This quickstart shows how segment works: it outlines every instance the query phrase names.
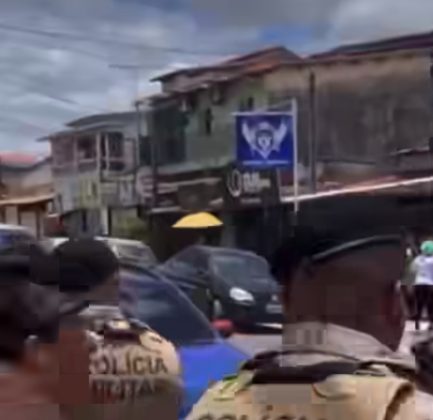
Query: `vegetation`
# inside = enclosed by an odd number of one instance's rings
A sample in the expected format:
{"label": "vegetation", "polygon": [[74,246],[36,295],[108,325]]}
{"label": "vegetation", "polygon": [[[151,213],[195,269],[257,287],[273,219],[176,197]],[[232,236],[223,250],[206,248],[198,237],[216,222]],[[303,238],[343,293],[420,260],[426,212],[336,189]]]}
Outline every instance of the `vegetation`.
{"label": "vegetation", "polygon": [[126,239],[139,240],[143,242],[147,243],[149,238],[149,228],[147,223],[137,217],[127,217],[113,229],[112,236]]}

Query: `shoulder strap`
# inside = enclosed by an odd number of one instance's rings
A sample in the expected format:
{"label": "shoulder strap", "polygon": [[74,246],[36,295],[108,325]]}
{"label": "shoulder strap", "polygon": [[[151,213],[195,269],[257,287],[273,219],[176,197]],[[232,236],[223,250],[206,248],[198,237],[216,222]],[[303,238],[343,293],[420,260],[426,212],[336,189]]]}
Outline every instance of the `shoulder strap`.
{"label": "shoulder strap", "polygon": [[257,384],[267,384],[271,383],[276,384],[288,383],[297,384],[311,384],[325,381],[328,377],[335,375],[358,375],[381,376],[385,376],[384,373],[365,367],[360,363],[344,361],[333,361],[331,362],[326,362],[305,366],[277,367],[266,367],[257,370],[253,378],[252,383]]}
{"label": "shoulder strap", "polygon": [[338,360],[345,361],[352,364],[357,364],[362,363],[362,360],[338,352],[334,352],[317,349],[313,349],[308,347],[295,347],[297,348],[277,351],[271,351],[259,353],[254,357],[241,365],[241,370],[255,370],[266,367],[281,367],[277,359],[282,356],[294,354],[320,354],[334,357]]}

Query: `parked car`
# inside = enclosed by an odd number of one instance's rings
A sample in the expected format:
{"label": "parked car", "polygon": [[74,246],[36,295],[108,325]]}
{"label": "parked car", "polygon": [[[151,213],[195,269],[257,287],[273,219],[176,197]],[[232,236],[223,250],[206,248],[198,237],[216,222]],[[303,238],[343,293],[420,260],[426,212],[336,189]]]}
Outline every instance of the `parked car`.
{"label": "parked car", "polygon": [[[96,237],[95,239],[99,240],[107,244],[111,248],[118,258],[124,261],[129,261],[138,263],[144,267],[149,267],[157,265],[157,260],[151,248],[138,240],[133,240],[108,237]],[[55,237],[51,238],[45,238],[41,243],[49,250],[51,250],[58,246],[69,239],[65,237]]]}
{"label": "parked car", "polygon": [[23,226],[6,224],[0,224],[0,250],[14,246],[24,244],[37,244],[37,240],[34,234],[27,228]]}
{"label": "parked car", "polygon": [[279,287],[271,275],[267,261],[258,255],[251,252],[235,249],[194,245],[183,250],[161,265],[157,267],[157,271],[175,283],[205,314],[209,319],[226,318],[243,327],[264,323],[281,323],[283,319],[282,308],[279,299]]}
{"label": "parked car", "polygon": [[[176,346],[182,365],[185,393],[180,418],[184,418],[191,411],[192,407],[199,399],[212,381],[217,381],[237,371],[241,363],[247,359],[247,355],[234,347],[222,338],[218,332],[181,291],[174,285],[151,270],[131,265],[121,271],[120,294],[120,309],[128,317],[134,318],[148,325]],[[89,310],[98,316],[104,316],[111,308],[107,306]]]}
{"label": "parked car", "polygon": [[124,239],[108,237],[97,237],[98,240],[102,241],[108,245],[118,257],[120,259],[138,263],[144,267],[149,267],[157,265],[157,260],[155,254],[149,246],[140,241],[136,240]]}

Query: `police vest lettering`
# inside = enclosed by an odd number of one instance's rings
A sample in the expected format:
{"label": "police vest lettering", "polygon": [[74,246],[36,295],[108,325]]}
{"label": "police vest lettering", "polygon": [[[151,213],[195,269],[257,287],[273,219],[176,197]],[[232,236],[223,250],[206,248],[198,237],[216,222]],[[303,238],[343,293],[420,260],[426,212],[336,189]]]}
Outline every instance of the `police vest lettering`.
{"label": "police vest lettering", "polygon": [[154,354],[150,354],[142,349],[139,345],[125,345],[121,346],[107,345],[95,352],[91,355],[90,368],[90,374],[103,375],[155,375],[168,374],[168,370],[163,358]]}
{"label": "police vest lettering", "polygon": [[149,352],[139,345],[129,345],[121,344],[117,345],[109,344],[104,344],[91,354],[90,363],[90,380],[92,392],[95,402],[111,402],[132,400],[144,397],[158,393],[166,386],[165,380],[169,372],[164,360],[161,356]]}

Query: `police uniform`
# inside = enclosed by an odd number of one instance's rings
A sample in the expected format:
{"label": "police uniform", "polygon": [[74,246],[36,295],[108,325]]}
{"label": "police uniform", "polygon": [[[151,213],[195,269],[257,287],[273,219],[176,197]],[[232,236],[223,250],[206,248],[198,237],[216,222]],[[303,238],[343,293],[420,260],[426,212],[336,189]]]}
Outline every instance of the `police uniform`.
{"label": "police uniform", "polygon": [[[110,295],[117,286],[118,274],[120,267],[117,258],[107,246],[98,241],[85,239],[68,241],[56,248],[48,261],[39,265],[41,272],[38,277],[44,286],[55,286],[60,295],[59,313],[60,317],[59,336],[55,344],[47,348],[46,353],[55,361],[59,360],[59,407],[66,420],[113,420],[158,419],[177,420],[181,397],[180,365],[175,348],[151,329],[134,321],[128,321],[121,317],[110,316],[87,326],[85,310],[90,303],[87,299],[89,292],[96,292],[97,288],[104,286],[98,293]],[[47,273],[44,268],[55,267]],[[106,296],[98,296],[104,300]]]}
{"label": "police uniform", "polygon": [[211,387],[188,416],[188,420],[338,420],[420,419],[424,420],[433,419],[433,397],[415,389],[413,381],[417,371],[413,362],[400,357],[370,336],[356,331],[334,325],[314,323],[302,323],[285,327],[283,350],[259,355],[245,364],[237,374],[218,383]]}
{"label": "police uniform", "polygon": [[93,404],[98,407],[100,418],[148,419],[177,419],[182,396],[181,392],[182,388],[180,365],[176,351],[173,345],[148,327],[134,321],[121,318],[117,318],[106,321],[93,330],[88,331],[88,337],[91,351],[90,358],[89,377]]}

